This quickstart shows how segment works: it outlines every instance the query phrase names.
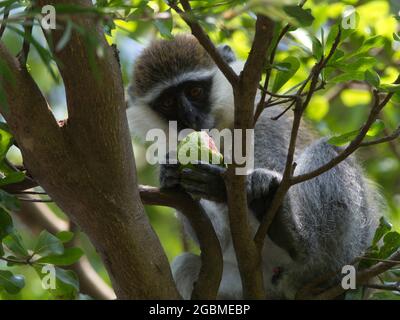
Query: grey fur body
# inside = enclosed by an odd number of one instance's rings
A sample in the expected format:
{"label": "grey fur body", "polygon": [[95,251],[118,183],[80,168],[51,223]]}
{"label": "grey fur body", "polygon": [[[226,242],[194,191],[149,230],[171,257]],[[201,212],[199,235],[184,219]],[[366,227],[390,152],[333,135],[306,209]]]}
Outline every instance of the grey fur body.
{"label": "grey fur body", "polygon": [[[298,290],[311,281],[329,273],[339,274],[342,267],[353,262],[355,258],[363,253],[369,245],[375,230],[380,201],[379,197],[375,189],[367,179],[352,156],[329,171],[313,179],[294,186],[290,189],[279,212],[272,225],[265,243],[262,255],[264,283],[268,299],[294,298]],[[264,199],[273,192],[273,188],[281,178],[285,163],[292,121],[290,116],[285,115],[276,121],[269,119],[281,111],[280,107],[264,110],[256,126],[255,133],[254,169],[248,176],[248,202]],[[242,298],[241,283],[229,228],[227,204],[202,199],[201,203],[210,219],[219,238],[223,253],[224,265],[223,277],[219,292],[219,298],[238,299]],[[306,127],[302,126],[299,136],[295,158],[296,166],[295,175],[308,172],[321,166],[337,155],[339,149],[329,144],[323,139],[316,140]],[[232,90],[228,82],[215,67],[214,83],[211,94],[212,100],[211,114],[215,117],[214,127],[219,129],[232,127],[232,119],[227,119],[233,112]],[[178,289],[184,298],[189,298],[200,267],[200,257],[190,253],[186,253],[173,260],[172,270]],[[157,113],[142,104],[131,103],[128,113],[133,132],[142,135],[146,133],[135,130],[135,119],[157,119]],[[259,223],[257,217],[260,213],[255,208],[249,215],[249,220],[255,234]],[[169,187],[169,169],[161,167],[161,184],[165,187]],[[178,213],[188,233],[196,239],[186,219]],[[148,124],[148,128],[165,127],[153,122]],[[221,109],[227,115],[221,120]],[[261,214],[266,210],[262,207]]]}

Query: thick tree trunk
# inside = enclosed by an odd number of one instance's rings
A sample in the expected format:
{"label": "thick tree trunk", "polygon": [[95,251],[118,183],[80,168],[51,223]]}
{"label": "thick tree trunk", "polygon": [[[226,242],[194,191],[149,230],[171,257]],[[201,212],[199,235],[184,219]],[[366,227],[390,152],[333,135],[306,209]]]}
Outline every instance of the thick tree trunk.
{"label": "thick tree trunk", "polygon": [[[2,112],[8,123],[22,152],[25,166],[33,176],[65,213],[86,232],[101,255],[112,280],[113,286],[118,298],[160,298],[165,299],[180,298],[173,282],[167,259],[157,238],[144,212],[137,186],[135,164],[125,112],[124,92],[119,66],[112,49],[106,44],[101,31],[96,26],[93,19],[78,15],[74,21],[97,38],[104,51],[103,58],[94,57],[93,64],[89,58],[93,48],[87,47],[84,36],[74,31],[69,42],[63,50],[57,54],[58,64],[65,84],[68,106],[69,120],[60,127],[48,107],[44,98],[29,74],[16,58],[12,57],[4,46],[0,44],[0,57],[13,75],[12,79],[0,78],[6,93],[8,108],[2,106]],[[92,1],[68,1],[68,3],[90,6]],[[53,34],[55,39],[61,35],[62,31],[58,30]],[[94,65],[96,70],[90,68]]]}

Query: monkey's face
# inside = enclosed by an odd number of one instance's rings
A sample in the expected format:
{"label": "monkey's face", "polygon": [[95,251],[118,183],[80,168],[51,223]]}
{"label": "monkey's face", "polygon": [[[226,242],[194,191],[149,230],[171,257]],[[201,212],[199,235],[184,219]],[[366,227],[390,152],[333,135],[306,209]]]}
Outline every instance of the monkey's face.
{"label": "monkey's face", "polygon": [[[188,129],[198,130],[205,129],[221,129],[233,126],[233,93],[230,85],[208,54],[193,36],[187,35],[180,35],[171,40],[159,40],[154,42],[142,52],[135,62],[132,75],[132,80],[128,89],[128,117],[132,133],[139,138],[144,138],[149,130],[160,129],[167,133],[170,121],[177,121],[177,130]],[[222,57],[233,66],[236,62],[233,52],[229,46],[217,47]]]}
{"label": "monkey's face", "polygon": [[211,129],[213,125],[210,115],[211,106],[210,93],[212,85],[212,77],[206,77],[208,78],[193,80],[188,80],[167,88],[158,95],[155,100],[150,103],[150,107],[164,119],[167,121],[177,121],[178,130],[187,129],[187,128],[196,130],[205,129]]}

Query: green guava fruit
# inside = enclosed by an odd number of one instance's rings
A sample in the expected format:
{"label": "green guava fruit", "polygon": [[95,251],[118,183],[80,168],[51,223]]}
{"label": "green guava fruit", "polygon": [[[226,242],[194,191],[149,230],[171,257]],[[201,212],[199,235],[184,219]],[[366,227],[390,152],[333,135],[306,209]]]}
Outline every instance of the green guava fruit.
{"label": "green guava fruit", "polygon": [[181,169],[186,168],[192,168],[194,163],[200,162],[214,164],[226,167],[223,160],[223,156],[218,150],[213,140],[205,131],[200,131],[191,133],[184,138],[178,145],[177,152],[178,160]]}

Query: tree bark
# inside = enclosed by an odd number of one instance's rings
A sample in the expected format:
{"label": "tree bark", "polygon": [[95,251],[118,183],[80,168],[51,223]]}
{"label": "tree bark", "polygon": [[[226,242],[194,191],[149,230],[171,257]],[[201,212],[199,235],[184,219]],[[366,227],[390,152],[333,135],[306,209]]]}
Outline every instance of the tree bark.
{"label": "tree bark", "polygon": [[[40,91],[23,65],[0,44],[0,57],[12,75],[12,79],[0,78],[8,103],[8,109],[3,105],[1,110],[21,150],[26,168],[59,206],[89,237],[101,256],[110,276],[118,298],[161,299],[179,298],[164,251],[145,214],[138,191],[134,159],[125,111],[124,92],[119,65],[112,49],[105,41],[102,32],[91,18],[78,15],[73,21],[95,37],[104,51],[103,58],[95,56],[92,64],[89,58],[92,48],[87,48],[83,34],[74,31],[66,47],[57,54],[59,68],[64,81],[67,98],[69,118],[63,126],[59,126]],[[92,1],[64,1],[64,3],[90,6]],[[58,30],[54,32],[55,40],[62,33]],[[54,1],[49,4],[58,4],[62,1]]]}

